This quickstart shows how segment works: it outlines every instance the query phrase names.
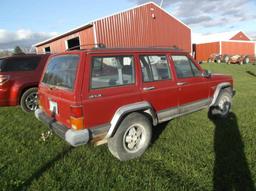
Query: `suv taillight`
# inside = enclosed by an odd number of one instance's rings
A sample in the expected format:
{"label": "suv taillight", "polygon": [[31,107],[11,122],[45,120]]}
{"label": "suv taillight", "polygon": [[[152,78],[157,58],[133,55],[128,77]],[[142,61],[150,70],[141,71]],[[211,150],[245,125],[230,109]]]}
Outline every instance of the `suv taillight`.
{"label": "suv taillight", "polygon": [[0,85],[2,85],[8,81],[9,80],[9,76],[5,75],[0,75]]}
{"label": "suv taillight", "polygon": [[71,125],[74,130],[80,130],[84,128],[84,122],[83,111],[83,107],[81,106],[71,106],[70,108],[71,112],[70,121]]}

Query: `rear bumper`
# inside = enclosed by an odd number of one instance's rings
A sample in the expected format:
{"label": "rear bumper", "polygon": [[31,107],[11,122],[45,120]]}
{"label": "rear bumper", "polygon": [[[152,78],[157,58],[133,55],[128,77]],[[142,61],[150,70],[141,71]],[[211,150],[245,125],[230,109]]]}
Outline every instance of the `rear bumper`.
{"label": "rear bumper", "polygon": [[67,142],[71,145],[75,147],[78,146],[83,145],[88,143],[90,139],[90,134],[88,129],[87,129],[76,131],[72,129],[65,127],[67,126],[62,125],[57,122],[52,118],[46,115],[41,109],[37,109],[35,112],[35,114],[36,118],[49,126],[49,128],[53,130],[56,134]]}

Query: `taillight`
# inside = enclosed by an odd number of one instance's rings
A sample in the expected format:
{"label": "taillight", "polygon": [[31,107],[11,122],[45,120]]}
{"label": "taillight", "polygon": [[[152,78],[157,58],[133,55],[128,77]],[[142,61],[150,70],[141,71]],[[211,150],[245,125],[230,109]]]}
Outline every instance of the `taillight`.
{"label": "taillight", "polygon": [[0,75],[0,85],[2,85],[8,81],[9,80],[9,76],[5,75]]}
{"label": "taillight", "polygon": [[70,117],[70,121],[71,125],[74,130],[79,130],[84,128],[84,122],[83,111],[83,107],[81,106],[71,106],[70,109],[71,113]]}

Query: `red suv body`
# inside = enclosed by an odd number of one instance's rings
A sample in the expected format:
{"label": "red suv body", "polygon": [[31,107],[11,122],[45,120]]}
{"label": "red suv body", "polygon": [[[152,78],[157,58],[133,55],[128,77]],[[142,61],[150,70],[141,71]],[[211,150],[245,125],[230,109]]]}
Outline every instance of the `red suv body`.
{"label": "red suv body", "polygon": [[21,105],[23,110],[28,112],[36,110],[35,104],[32,104],[32,102],[35,103],[37,98],[36,95],[37,89],[44,67],[49,55],[36,55],[30,54],[32,55],[18,55],[4,58],[0,58],[0,106],[12,106]]}
{"label": "red suv body", "polygon": [[113,155],[121,160],[132,159],[141,155],[149,145],[152,134],[152,128],[158,124],[176,117],[196,111],[207,107],[211,113],[224,117],[228,114],[231,104],[231,99],[234,94],[232,77],[218,74],[212,75],[202,69],[200,65],[196,63],[190,55],[184,52],[160,48],[152,48],[150,49],[96,49],[68,52],[61,54],[55,55],[50,58],[39,86],[40,108],[35,113],[36,117],[47,124],[61,137],[74,146],[82,145],[89,142],[108,143],[109,149]]}

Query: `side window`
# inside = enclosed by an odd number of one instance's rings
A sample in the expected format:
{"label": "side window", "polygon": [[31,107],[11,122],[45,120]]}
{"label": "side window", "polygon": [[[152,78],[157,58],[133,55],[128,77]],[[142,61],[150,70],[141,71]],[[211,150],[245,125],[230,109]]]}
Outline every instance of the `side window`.
{"label": "side window", "polygon": [[106,57],[108,56],[104,57],[93,57],[92,62],[91,69],[92,67],[91,78],[91,88],[94,89],[111,87],[118,86],[126,85],[135,83],[134,63],[134,59],[133,56],[112,56]]}
{"label": "side window", "polygon": [[167,59],[168,58],[164,55],[158,56],[150,55],[146,55],[144,56],[140,56],[140,62],[142,70],[143,80],[145,82],[149,82],[162,80],[166,80],[171,79],[171,77],[169,65]]}
{"label": "side window", "polygon": [[192,69],[193,72],[195,77],[201,76],[202,75],[201,71],[197,68],[191,60],[190,61]]}
{"label": "side window", "polygon": [[194,77],[201,76],[201,72],[187,56],[172,56],[172,58],[174,62],[176,73],[178,78],[189,78]]}
{"label": "side window", "polygon": [[22,71],[32,71],[36,69],[40,61],[41,57],[31,57],[29,58],[10,58],[3,62],[1,69],[2,72],[12,72],[17,71],[15,72]]}

